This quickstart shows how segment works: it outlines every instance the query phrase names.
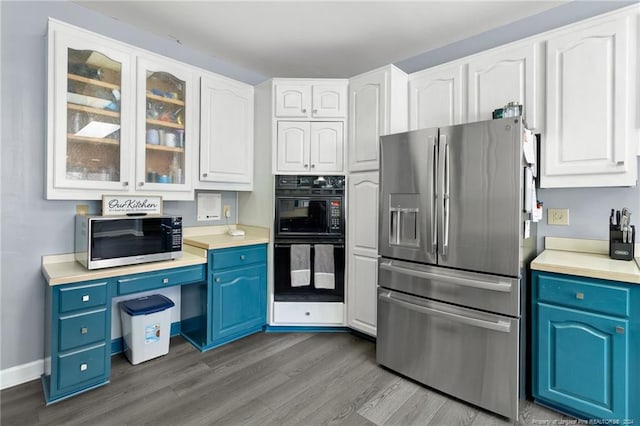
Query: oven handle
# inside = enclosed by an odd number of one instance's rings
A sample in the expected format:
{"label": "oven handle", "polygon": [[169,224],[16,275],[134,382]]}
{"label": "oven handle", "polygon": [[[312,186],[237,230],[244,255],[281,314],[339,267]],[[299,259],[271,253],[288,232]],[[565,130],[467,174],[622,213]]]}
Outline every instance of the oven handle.
{"label": "oven handle", "polygon": [[453,284],[474,288],[490,290],[502,292],[511,292],[512,288],[512,284],[507,282],[492,282],[444,275],[423,271],[419,271],[407,268],[398,267],[389,262],[380,262],[380,268],[390,271],[425,279],[435,279]]}
{"label": "oven handle", "polygon": [[498,320],[497,322],[473,318],[453,313],[418,305],[395,298],[390,291],[387,291],[378,295],[379,300],[386,301],[420,313],[436,316],[456,322],[481,328],[507,333],[511,332],[511,325],[509,322]]}
{"label": "oven handle", "polygon": [[343,248],[346,246],[343,244],[337,244],[320,242],[316,242],[312,243],[308,242],[301,242],[299,243],[274,243],[274,247],[277,248],[285,248],[295,244],[308,244],[312,246],[316,245],[317,244],[325,244],[332,245],[336,248]]}

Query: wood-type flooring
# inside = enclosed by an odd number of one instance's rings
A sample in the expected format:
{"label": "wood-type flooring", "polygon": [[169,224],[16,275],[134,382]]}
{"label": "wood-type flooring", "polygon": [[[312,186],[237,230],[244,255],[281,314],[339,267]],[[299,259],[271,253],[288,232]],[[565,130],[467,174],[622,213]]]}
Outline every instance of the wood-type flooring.
{"label": "wood-type flooring", "polygon": [[[35,380],[0,392],[1,405],[0,422],[1,426],[18,425],[122,425],[127,424],[174,425],[508,425],[512,422],[401,377],[375,363],[375,343],[351,333],[259,333],[204,353],[199,352],[181,337],[172,338],[168,355],[133,366],[121,355],[112,356],[111,384],[45,407],[40,380]],[[518,425],[550,425],[575,424],[575,420],[526,401],[521,401]]]}

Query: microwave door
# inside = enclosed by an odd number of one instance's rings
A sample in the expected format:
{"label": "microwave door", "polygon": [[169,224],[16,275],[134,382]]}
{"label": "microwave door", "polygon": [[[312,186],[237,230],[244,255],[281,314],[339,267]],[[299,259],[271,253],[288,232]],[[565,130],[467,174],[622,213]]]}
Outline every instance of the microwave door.
{"label": "microwave door", "polygon": [[438,173],[440,177],[438,210],[440,214],[439,252],[438,265],[473,271],[517,277],[519,269],[520,200],[521,194],[520,184],[522,171],[519,136],[523,128],[512,122],[506,124],[502,119],[440,128],[439,153],[439,168]]}
{"label": "microwave door", "polygon": [[424,129],[404,133],[389,135],[381,137],[379,251],[381,256],[425,263],[435,263],[437,258],[435,195],[435,183],[437,159],[437,142],[438,129]]}

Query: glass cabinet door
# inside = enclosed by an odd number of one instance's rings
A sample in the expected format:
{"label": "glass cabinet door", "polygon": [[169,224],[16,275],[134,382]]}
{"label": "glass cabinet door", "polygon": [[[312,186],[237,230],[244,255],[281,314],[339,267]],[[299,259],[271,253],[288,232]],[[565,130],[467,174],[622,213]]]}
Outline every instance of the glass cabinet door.
{"label": "glass cabinet door", "polygon": [[132,112],[130,103],[133,98],[129,77],[130,54],[124,52],[67,34],[55,34],[55,62],[53,82],[54,99],[53,118],[50,113],[53,129],[53,168],[54,188],[68,188],[127,191],[129,175],[127,132],[132,128],[133,119],[123,119]]}
{"label": "glass cabinet door", "polygon": [[138,99],[144,103],[138,105],[139,114],[143,113],[145,117],[139,117],[139,122],[144,124],[139,126],[136,173],[138,189],[169,191],[175,190],[182,191],[190,189],[188,171],[190,164],[189,158],[194,140],[191,136],[192,126],[189,118],[191,113],[189,102],[193,103],[191,93],[193,84],[191,74],[186,70],[168,61],[164,63],[150,60],[146,58],[138,58]]}

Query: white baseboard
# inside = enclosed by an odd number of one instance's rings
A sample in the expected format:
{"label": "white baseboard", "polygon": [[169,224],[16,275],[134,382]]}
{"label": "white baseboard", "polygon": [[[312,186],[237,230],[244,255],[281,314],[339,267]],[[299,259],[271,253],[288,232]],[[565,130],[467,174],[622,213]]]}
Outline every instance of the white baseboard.
{"label": "white baseboard", "polygon": [[0,371],[0,389],[6,389],[39,378],[43,374],[44,368],[44,360],[43,359],[1,370]]}

